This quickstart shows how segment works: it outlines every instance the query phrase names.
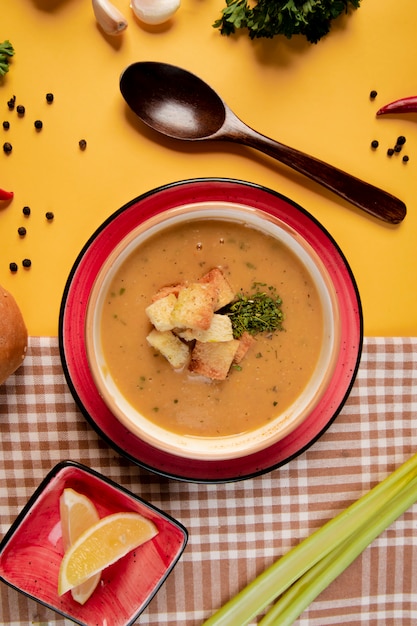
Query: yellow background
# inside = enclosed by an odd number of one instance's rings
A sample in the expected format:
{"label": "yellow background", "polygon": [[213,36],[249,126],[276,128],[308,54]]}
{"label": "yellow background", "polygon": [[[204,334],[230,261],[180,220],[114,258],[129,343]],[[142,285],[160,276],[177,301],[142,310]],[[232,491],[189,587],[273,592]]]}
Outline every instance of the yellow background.
{"label": "yellow background", "polygon": [[[66,278],[82,246],[98,226],[119,207],[144,192],[170,182],[197,177],[231,177],[264,185],[284,194],[307,209],[329,230],[346,255],[357,281],[362,300],[366,335],[417,335],[416,266],[417,203],[416,192],[417,156],[417,113],[376,119],[376,108],[396,98],[417,94],[417,55],[415,49],[416,0],[363,0],[360,9],[338,19],[329,35],[315,46],[300,38],[251,41],[246,35],[224,38],[211,25],[225,5],[224,0],[182,0],[181,8],[167,26],[147,28],[140,25],[129,8],[129,0],[113,0],[129,21],[129,27],[119,39],[105,37],[96,25],[90,0],[3,0],[0,17],[0,40],[9,39],[17,51],[8,74],[0,84],[0,111],[12,126],[6,133],[0,125],[2,140],[13,144],[13,154],[0,153],[0,187],[16,192],[12,204],[0,208],[0,283],[12,292],[21,307],[31,335],[56,335],[59,309]],[[273,160],[247,148],[221,144],[208,147],[185,144],[157,137],[132,119],[119,92],[119,75],[125,66],[139,60],[165,61],[184,67],[209,82],[243,121],[265,134],[329,162],[400,197],[408,206],[408,215],[402,224],[394,228],[369,216]],[[411,160],[405,165],[399,157],[387,158],[386,151],[400,134],[407,136],[406,150]],[[27,109],[23,119],[8,111],[6,103],[13,94]],[[9,272],[9,261],[16,261],[20,267],[16,275]],[[35,119],[43,120],[44,129],[37,134],[33,125]],[[29,271],[19,265],[26,256],[33,261]],[[31,206],[32,215],[26,220],[22,214],[23,205]],[[25,224],[28,235],[21,240],[16,229]],[[55,102],[47,106],[45,93],[54,92]],[[378,139],[381,145],[375,152],[369,147],[372,139]],[[56,218],[50,223],[45,220],[45,211],[52,211]],[[78,140],[87,139],[87,150],[79,151]],[[371,89],[379,91],[375,102],[369,99]]]}

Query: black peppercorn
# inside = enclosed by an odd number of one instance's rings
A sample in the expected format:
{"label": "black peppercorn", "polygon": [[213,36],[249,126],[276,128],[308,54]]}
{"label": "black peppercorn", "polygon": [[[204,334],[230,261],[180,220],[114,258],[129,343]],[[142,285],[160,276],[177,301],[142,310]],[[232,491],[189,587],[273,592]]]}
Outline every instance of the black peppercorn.
{"label": "black peppercorn", "polygon": [[402,159],[403,162],[407,162],[409,161],[409,157],[408,155],[404,155]]}
{"label": "black peppercorn", "polygon": [[5,142],[3,145],[3,149],[6,154],[10,154],[12,151],[12,146],[9,142]]}
{"label": "black peppercorn", "polygon": [[85,139],[81,139],[79,142],[79,146],[81,150],[85,150],[87,146],[87,143]]}
{"label": "black peppercorn", "polygon": [[54,99],[54,95],[50,92],[46,94],[46,100],[48,103],[52,103]]}
{"label": "black peppercorn", "polygon": [[30,259],[26,258],[22,260],[22,266],[26,268],[32,267],[31,266],[32,263]]}
{"label": "black peppercorn", "polygon": [[22,211],[25,216],[29,216],[31,212],[31,210],[29,206],[24,206],[22,210]]}
{"label": "black peppercorn", "polygon": [[373,140],[371,143],[371,147],[374,149],[375,149],[379,146],[379,142],[377,140]]}
{"label": "black peppercorn", "polygon": [[394,148],[394,152],[398,153],[401,152],[402,148],[402,145],[398,144],[396,144]]}
{"label": "black peppercorn", "polygon": [[50,221],[54,219],[54,213],[49,211],[47,212],[46,212],[45,216],[48,221]]}
{"label": "black peppercorn", "polygon": [[23,237],[25,236],[27,232],[25,227],[20,227],[19,226],[18,231],[19,236]]}
{"label": "black peppercorn", "polygon": [[18,115],[23,116],[25,113],[25,107],[22,105],[18,105],[16,108]]}
{"label": "black peppercorn", "polygon": [[396,144],[399,145],[404,145],[406,142],[406,137],[404,136],[399,136],[397,139]]}
{"label": "black peppercorn", "polygon": [[13,110],[15,106],[16,96],[13,96],[7,103],[9,110]]}
{"label": "black peppercorn", "polygon": [[15,262],[11,262],[9,265],[9,268],[11,272],[17,272],[18,268],[18,266]]}
{"label": "black peppercorn", "polygon": [[370,98],[373,99],[375,99],[377,95],[377,91],[375,90],[371,90],[370,94]]}
{"label": "black peppercorn", "polygon": [[2,123],[4,129],[7,130],[10,128],[10,124],[9,121],[3,121],[3,125]]}
{"label": "black peppercorn", "polygon": [[387,151],[387,155],[390,156],[392,156],[394,154],[394,150],[393,148],[389,148]]}
{"label": "black peppercorn", "polygon": [[40,120],[36,120],[34,123],[34,125],[37,130],[41,130],[43,126],[43,122]]}

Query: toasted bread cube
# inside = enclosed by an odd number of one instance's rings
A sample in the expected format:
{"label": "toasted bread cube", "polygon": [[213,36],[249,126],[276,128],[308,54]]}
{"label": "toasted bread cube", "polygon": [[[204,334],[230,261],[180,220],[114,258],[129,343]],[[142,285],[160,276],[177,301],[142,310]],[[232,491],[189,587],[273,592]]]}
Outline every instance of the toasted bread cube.
{"label": "toasted bread cube", "polygon": [[190,355],[190,351],[189,347],[170,331],[163,331],[163,332],[153,329],[148,335],[146,339],[150,345],[161,353],[169,362],[173,368],[178,369],[185,367],[189,360]]}
{"label": "toasted bread cube", "polygon": [[210,327],[214,309],[213,308],[217,300],[217,290],[212,284],[207,284],[191,283],[180,291],[174,308],[172,312],[172,321],[173,327],[180,328],[188,328],[206,330]]}
{"label": "toasted bread cube", "polygon": [[226,380],[231,365],[239,345],[239,341],[234,339],[226,342],[206,343],[197,341],[191,354],[191,360],[189,366],[190,371],[214,380]]}
{"label": "toasted bread cube", "polygon": [[176,333],[183,339],[187,341],[197,340],[204,343],[211,342],[221,342],[233,340],[233,332],[231,320],[227,315],[213,314],[210,326],[207,330],[189,329],[182,330]]}
{"label": "toasted bread cube", "polygon": [[164,331],[171,330],[174,326],[171,319],[174,308],[177,302],[176,296],[172,293],[155,301],[146,308],[145,311],[149,319],[155,328],[160,331]]}
{"label": "toasted bread cube", "polygon": [[214,310],[217,311],[234,300],[235,294],[229,282],[221,269],[217,267],[215,267],[199,279],[199,282],[213,284],[218,290],[217,302]]}
{"label": "toasted bread cube", "polygon": [[243,359],[246,355],[252,344],[256,342],[255,338],[247,332],[244,332],[239,340],[239,346],[237,351],[234,357],[233,362],[238,365]]}
{"label": "toasted bread cube", "polygon": [[167,296],[173,293],[177,298],[180,291],[185,286],[182,282],[177,284],[167,285],[161,288],[154,294],[152,298],[152,303]]}

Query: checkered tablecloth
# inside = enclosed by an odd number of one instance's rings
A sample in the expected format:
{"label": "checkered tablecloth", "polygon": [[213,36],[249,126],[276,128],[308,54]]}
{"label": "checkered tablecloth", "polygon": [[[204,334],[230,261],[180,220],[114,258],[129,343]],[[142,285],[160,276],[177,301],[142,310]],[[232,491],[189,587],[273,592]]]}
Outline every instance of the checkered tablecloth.
{"label": "checkered tablecloth", "polygon": [[[57,338],[30,338],[30,348],[23,367],[0,388],[0,531],[2,537],[18,513],[49,470],[60,460],[72,459],[94,468],[171,514],[189,529],[189,543],[180,561],[140,619],[139,624],[157,626],[197,626],[248,582],[280,556],[379,482],[417,450],[417,338],[365,338],[361,363],[356,381],[346,405],[324,436],[309,449],[288,464],[260,477],[227,484],[196,484],[162,478],[136,466],[119,455],[96,434],[76,406],[65,381],[60,360]],[[296,622],[298,626],[355,625],[378,626],[409,626],[417,624],[417,508],[415,504],[387,530],[333,583],[310,606]],[[36,623],[59,625],[70,623],[1,583],[0,623],[9,626],[25,626]]]}

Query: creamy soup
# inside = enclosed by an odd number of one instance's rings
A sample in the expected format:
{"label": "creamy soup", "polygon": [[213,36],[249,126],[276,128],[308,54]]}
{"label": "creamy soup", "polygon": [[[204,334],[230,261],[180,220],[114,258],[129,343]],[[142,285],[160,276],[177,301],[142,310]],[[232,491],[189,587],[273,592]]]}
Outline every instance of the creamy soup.
{"label": "creamy soup", "polygon": [[[123,394],[136,409],[148,418],[166,429],[182,434],[197,436],[222,436],[246,432],[266,424],[290,405],[305,387],[312,374],[318,359],[323,337],[323,313],[319,295],[308,271],[288,248],[273,237],[240,223],[211,219],[193,221],[170,227],[141,244],[124,262],[113,279],[104,304],[101,332],[104,355],[110,372]],[[226,381],[209,381],[193,375],[186,370],[181,372],[173,370],[169,363],[147,343],[146,336],[152,328],[144,310],[150,304],[153,294],[165,285],[196,280],[213,267],[221,267],[236,293],[240,291],[251,293],[254,282],[274,286],[281,299],[284,316],[283,330],[273,333],[259,334],[239,368],[232,368]]]}

